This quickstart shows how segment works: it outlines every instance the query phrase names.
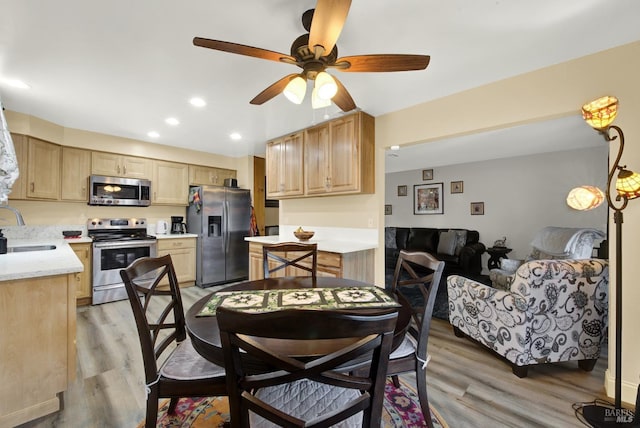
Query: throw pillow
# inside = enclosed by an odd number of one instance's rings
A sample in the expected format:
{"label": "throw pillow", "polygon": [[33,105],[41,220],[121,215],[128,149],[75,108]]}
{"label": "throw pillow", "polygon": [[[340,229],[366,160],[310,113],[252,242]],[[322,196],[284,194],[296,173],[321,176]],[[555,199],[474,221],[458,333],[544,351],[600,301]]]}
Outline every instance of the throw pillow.
{"label": "throw pillow", "polygon": [[455,231],[448,231],[440,233],[439,241],[437,251],[438,254],[454,255],[455,253],[457,239]]}
{"label": "throw pillow", "polygon": [[449,230],[452,231],[456,234],[456,238],[455,255],[458,256],[460,255],[462,249],[465,247],[467,239],[467,231],[465,230]]}

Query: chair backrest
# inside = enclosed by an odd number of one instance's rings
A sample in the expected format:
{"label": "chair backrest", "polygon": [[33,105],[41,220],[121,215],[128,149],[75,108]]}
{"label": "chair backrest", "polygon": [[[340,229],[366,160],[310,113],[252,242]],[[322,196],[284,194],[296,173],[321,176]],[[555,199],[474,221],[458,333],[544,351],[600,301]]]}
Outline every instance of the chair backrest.
{"label": "chair backrest", "polygon": [[[323,421],[317,426],[330,426],[363,411],[363,426],[373,426],[380,421],[388,360],[397,316],[397,308],[360,311],[286,310],[266,313],[251,314],[219,307],[216,314],[220,331],[227,376],[227,386],[230,396],[231,419],[242,421],[238,426],[248,426],[248,414],[249,410],[281,426],[306,426],[304,421],[281,412],[274,412],[272,408],[248,392],[255,389],[282,385],[303,379],[309,379],[320,383],[358,391],[357,397],[333,412],[327,412],[319,418]],[[300,355],[289,355],[291,348],[287,351],[277,346],[280,342],[272,339],[294,340],[300,347]],[[367,376],[356,375],[346,370],[355,360],[361,365],[371,363]],[[272,368],[266,373],[252,375],[256,361]],[[329,348],[308,352],[308,342],[321,343]]]}
{"label": "chair backrest", "polygon": [[[177,279],[170,255],[156,258],[146,257],[137,259],[128,267],[120,271],[120,275],[124,283],[134,315],[141,346],[147,384],[156,380],[158,375],[158,359],[171,344],[185,340],[186,336],[185,320],[180,292]],[[167,277],[169,284],[168,288],[158,289],[160,282]],[[153,300],[153,313],[150,313],[149,306]]]}
{"label": "chair backrest", "polygon": [[[390,288],[397,296],[401,303],[412,307],[413,324],[409,326],[408,333],[412,335],[417,342],[417,357],[422,361],[426,361],[428,337],[434,304],[444,268],[445,262],[440,261],[430,254],[425,252],[414,252],[403,250],[399,252],[393,279]],[[420,291],[423,298],[423,305],[417,308],[409,302],[400,289],[408,286],[417,287]]]}
{"label": "chair backrest", "polygon": [[[286,242],[277,244],[263,245],[263,260],[264,278],[270,278],[274,273],[279,272],[275,276],[304,276],[299,274],[301,270],[309,273],[314,278],[316,278],[317,264],[317,244],[310,244],[291,242]],[[295,275],[288,275],[285,273],[287,267],[295,268]]]}

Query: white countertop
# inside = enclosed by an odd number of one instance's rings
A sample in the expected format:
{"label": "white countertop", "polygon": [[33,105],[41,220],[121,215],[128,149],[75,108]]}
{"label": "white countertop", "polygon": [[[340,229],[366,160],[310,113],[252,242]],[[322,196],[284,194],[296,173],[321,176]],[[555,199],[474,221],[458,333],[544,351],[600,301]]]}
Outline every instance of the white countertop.
{"label": "white countertop", "polygon": [[[41,240],[29,239],[10,239],[8,243],[9,248],[18,246],[33,245],[54,245],[57,247],[53,250],[34,251],[14,253],[9,253],[0,255],[0,282],[19,279],[56,275],[80,272],[84,270],[83,265],[77,257],[67,241],[80,242],[85,242],[82,238],[72,240],[56,239],[45,239]],[[86,242],[92,242],[88,239]]]}
{"label": "white countertop", "polygon": [[156,239],[160,240],[165,239],[169,239],[190,238],[197,238],[198,236],[197,234],[187,233],[184,233],[180,234],[157,234],[155,235]]}
{"label": "white countertop", "polygon": [[307,241],[300,241],[295,238],[296,237],[288,238],[283,237],[285,236],[276,235],[272,236],[245,237],[246,241],[266,244],[270,244],[286,242],[294,242],[317,243],[319,251],[338,253],[342,254],[368,250],[377,248],[376,244],[366,242],[354,241],[326,240],[316,240],[312,239]]}

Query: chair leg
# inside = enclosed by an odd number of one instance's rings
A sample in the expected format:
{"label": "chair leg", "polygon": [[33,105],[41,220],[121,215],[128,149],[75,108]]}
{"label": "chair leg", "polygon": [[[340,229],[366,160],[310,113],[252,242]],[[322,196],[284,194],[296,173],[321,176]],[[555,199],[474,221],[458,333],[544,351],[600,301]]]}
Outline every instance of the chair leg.
{"label": "chair leg", "polygon": [[597,360],[598,359],[587,359],[583,360],[579,360],[578,362],[579,368],[585,371],[589,372],[593,370],[596,364]]}
{"label": "chair leg", "polygon": [[528,373],[528,366],[516,366],[514,363],[512,366],[512,371],[517,377],[522,378],[523,378],[527,377]]}
{"label": "chair leg", "polygon": [[423,416],[428,428],[433,428],[433,424],[431,416],[427,390],[426,371],[427,370],[423,370],[420,362],[417,362],[416,375],[416,380],[418,393],[420,404],[422,410]]}
{"label": "chair leg", "polygon": [[168,410],[168,414],[172,414],[171,415],[175,414],[175,410],[179,400],[179,398],[174,397],[170,399],[170,402]]}
{"label": "chair leg", "polygon": [[156,388],[152,388],[151,393],[147,396],[147,402],[145,428],[156,428],[157,424],[158,406],[158,393]]}
{"label": "chair leg", "polygon": [[395,375],[391,377],[395,388],[400,388],[401,383],[400,385],[399,377],[396,375]]}

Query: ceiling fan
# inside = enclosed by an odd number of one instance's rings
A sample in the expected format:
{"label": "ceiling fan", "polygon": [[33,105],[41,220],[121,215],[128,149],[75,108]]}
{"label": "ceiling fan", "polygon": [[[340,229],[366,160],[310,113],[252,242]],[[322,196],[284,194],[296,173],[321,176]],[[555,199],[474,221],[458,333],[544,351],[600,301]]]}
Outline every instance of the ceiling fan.
{"label": "ceiling fan", "polygon": [[304,97],[308,80],[314,81],[314,88],[312,94],[312,106],[317,108],[328,106],[332,100],[340,109],[346,112],[355,108],[356,104],[347,90],[337,78],[324,70],[334,68],[343,72],[382,72],[420,70],[425,69],[429,63],[430,57],[426,55],[392,54],[379,54],[348,56],[339,58],[336,43],[346,20],[352,0],[318,0],[315,9],[306,10],[302,17],[302,25],[308,33],[301,35],[292,43],[290,55],[245,45],[197,37],[192,40],[194,45],[211,49],[295,65],[301,68],[302,72],[287,75],[266,88],[249,102],[255,105],[261,105],[281,93],[294,103],[300,104]]}

